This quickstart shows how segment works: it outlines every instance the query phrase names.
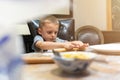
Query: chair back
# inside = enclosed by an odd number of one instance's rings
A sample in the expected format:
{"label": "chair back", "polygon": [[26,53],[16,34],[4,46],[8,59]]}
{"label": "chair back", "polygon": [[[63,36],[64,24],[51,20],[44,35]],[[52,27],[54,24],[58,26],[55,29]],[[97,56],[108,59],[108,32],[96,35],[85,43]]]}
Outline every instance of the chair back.
{"label": "chair back", "polygon": [[[60,25],[58,35],[59,38],[66,40],[71,41],[75,39],[74,32],[75,34],[74,27],[74,19],[61,19],[63,20],[59,20]],[[29,22],[28,21],[28,26],[30,30],[31,35],[34,37],[37,33],[37,29],[39,26],[39,22],[41,21],[37,20],[33,20]]]}
{"label": "chair back", "polygon": [[90,25],[85,25],[87,26],[83,26],[77,29],[75,35],[76,40],[79,40],[85,43],[89,43],[89,45],[103,44],[104,43],[104,39],[103,34],[98,28]]}

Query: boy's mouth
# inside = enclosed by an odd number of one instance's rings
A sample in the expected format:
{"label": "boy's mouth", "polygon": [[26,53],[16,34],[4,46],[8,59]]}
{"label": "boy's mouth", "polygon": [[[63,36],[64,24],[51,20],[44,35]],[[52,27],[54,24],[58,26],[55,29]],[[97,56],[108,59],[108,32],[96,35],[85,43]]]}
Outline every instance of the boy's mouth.
{"label": "boy's mouth", "polygon": [[55,39],[51,39],[49,40],[55,42]]}

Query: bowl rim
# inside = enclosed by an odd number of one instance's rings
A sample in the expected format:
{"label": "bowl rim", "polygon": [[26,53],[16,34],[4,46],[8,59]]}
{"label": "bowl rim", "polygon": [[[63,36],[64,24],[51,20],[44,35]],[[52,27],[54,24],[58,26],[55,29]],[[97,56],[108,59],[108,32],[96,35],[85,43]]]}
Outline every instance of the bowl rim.
{"label": "bowl rim", "polygon": [[61,59],[73,61],[74,60],[80,60],[84,61],[93,60],[97,55],[97,54],[93,52],[81,51],[70,51],[66,52],[60,52],[60,55],[63,56],[63,54],[79,54],[77,53],[82,54],[89,55],[90,57],[90,59],[84,59],[72,58],[67,58],[56,56],[54,54],[53,58],[61,58]]}

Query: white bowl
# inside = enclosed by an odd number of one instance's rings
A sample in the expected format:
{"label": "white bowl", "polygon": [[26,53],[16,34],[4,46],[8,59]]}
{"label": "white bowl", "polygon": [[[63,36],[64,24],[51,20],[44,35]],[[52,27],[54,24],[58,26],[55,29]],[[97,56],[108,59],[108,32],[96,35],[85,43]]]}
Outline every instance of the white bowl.
{"label": "white bowl", "polygon": [[[96,56],[96,54],[91,52],[87,52],[77,51],[78,52],[73,51],[71,52],[62,52],[60,53],[61,57],[57,56],[53,56],[54,62],[58,65],[60,69],[66,72],[71,73],[79,73],[85,71],[90,64]],[[87,59],[83,59],[73,58],[65,58],[64,55],[67,54],[71,54],[69,55],[78,54],[86,55],[90,58]]]}

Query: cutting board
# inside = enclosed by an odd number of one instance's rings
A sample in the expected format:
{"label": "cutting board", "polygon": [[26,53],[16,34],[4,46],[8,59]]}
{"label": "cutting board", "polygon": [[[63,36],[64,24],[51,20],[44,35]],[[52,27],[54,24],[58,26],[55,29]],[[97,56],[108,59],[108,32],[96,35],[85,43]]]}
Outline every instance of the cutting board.
{"label": "cutting board", "polygon": [[48,56],[44,56],[39,53],[30,53],[26,54],[23,54],[22,58],[25,63],[30,64],[34,64],[47,63],[54,63],[53,59],[51,58],[53,57]]}
{"label": "cutting board", "polygon": [[70,50],[68,50],[64,48],[57,48],[53,50],[59,52],[60,52],[73,51],[85,51],[86,50],[86,46],[85,48],[74,48]]}

